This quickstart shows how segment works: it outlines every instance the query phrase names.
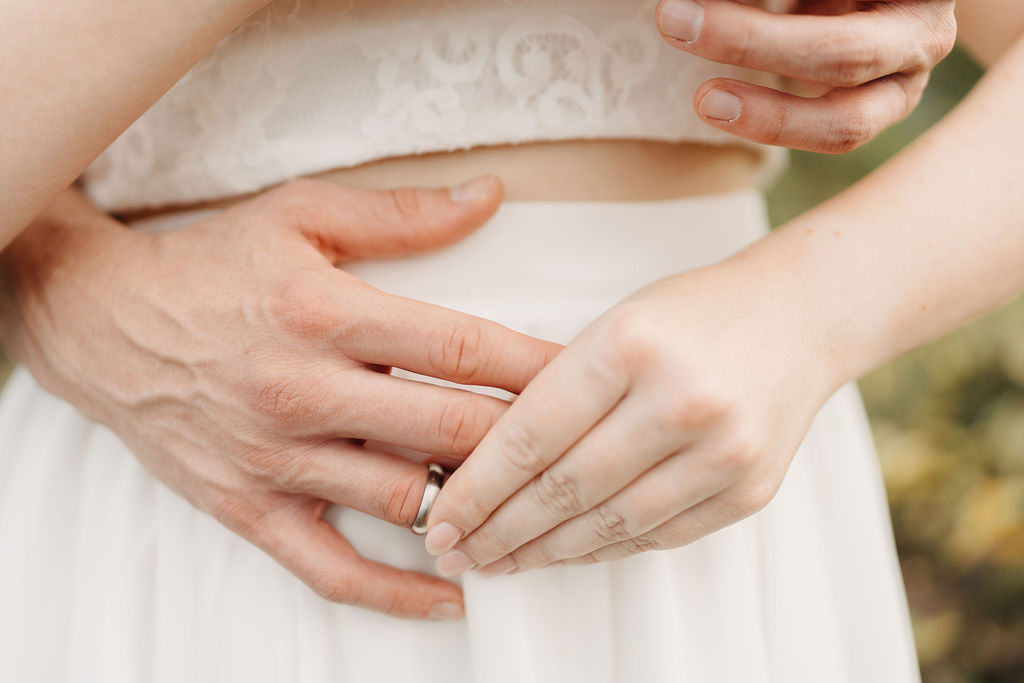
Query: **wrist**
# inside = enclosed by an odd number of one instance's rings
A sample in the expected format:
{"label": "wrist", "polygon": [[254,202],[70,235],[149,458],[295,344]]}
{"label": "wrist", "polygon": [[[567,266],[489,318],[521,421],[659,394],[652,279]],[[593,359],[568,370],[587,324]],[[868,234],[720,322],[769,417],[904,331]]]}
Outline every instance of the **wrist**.
{"label": "wrist", "polygon": [[89,287],[113,276],[103,264],[103,255],[128,253],[123,242],[137,237],[114,219],[94,208],[77,190],[69,189],[60,195],[19,237],[0,253],[0,340],[13,358],[26,365],[46,388],[70,399],[61,388],[61,378],[70,374],[63,366],[69,361],[82,336],[89,332],[69,329],[69,320],[78,315],[90,315],[84,311]]}
{"label": "wrist", "polygon": [[722,267],[739,272],[749,289],[748,296],[758,303],[757,312],[762,344],[775,339],[779,357],[790,360],[791,366],[788,371],[797,374],[804,389],[818,401],[823,402],[840,387],[858,376],[858,368],[863,361],[860,347],[848,333],[844,319],[847,313],[831,303],[836,299],[827,295],[816,271],[801,267],[801,259],[773,233],[722,263]]}

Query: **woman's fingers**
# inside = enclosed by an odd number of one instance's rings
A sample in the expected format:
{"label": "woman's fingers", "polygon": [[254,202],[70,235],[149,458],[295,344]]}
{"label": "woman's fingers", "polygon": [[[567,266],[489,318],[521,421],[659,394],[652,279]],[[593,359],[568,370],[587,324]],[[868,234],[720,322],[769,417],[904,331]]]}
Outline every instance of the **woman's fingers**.
{"label": "woman's fingers", "polygon": [[606,358],[609,354],[576,345],[572,352],[564,352],[551,362],[524,391],[486,436],[465,463],[453,474],[440,494],[431,514],[427,548],[436,554],[449,550],[465,533],[474,531],[510,496],[554,462],[617,404],[627,389],[628,373]]}
{"label": "woman's fingers", "polygon": [[554,562],[582,556],[610,545],[650,544],[649,532],[684,511],[716,495],[735,480],[736,474],[725,463],[716,450],[704,448],[687,450],[676,454],[646,472],[634,482],[604,502],[514,551],[511,555],[517,568],[523,570],[540,567]]}
{"label": "woman's fingers", "polygon": [[520,333],[493,322],[438,306],[371,290],[345,308],[351,314],[348,323],[338,330],[339,341],[347,354],[364,362],[397,367],[416,373],[462,384],[498,387],[518,394],[560,350],[561,346]]}
{"label": "woman's fingers", "polygon": [[294,505],[284,504],[263,517],[248,537],[325,599],[338,603],[359,606],[400,617],[427,619],[459,619],[464,615],[461,590],[455,585],[425,574],[400,570],[365,559],[321,516],[325,505],[298,501]]}
{"label": "woman's fingers", "polygon": [[930,0],[874,2],[871,11],[852,11],[839,15],[778,14],[730,0],[662,0],[656,17],[659,29],[668,42],[679,49],[712,61],[746,67],[791,78],[800,81],[838,87],[854,87],[888,75],[929,69],[949,53],[955,40],[956,29],[950,0]]}
{"label": "woman's fingers", "polygon": [[558,460],[511,496],[478,528],[460,542],[459,549],[480,565],[489,564],[566,522],[584,513],[622,489],[663,458],[683,446],[679,434],[660,429],[652,423],[651,417],[656,400],[649,395],[629,393],[618,406]]}
{"label": "woman's fingers", "polygon": [[675,548],[690,544],[712,533],[738,522],[759,511],[770,501],[778,489],[780,478],[751,473],[744,481],[697,504],[651,530],[601,548],[567,562],[575,564],[612,561],[650,550]]}
{"label": "woman's fingers", "polygon": [[695,94],[694,107],[705,123],[759,143],[826,153],[843,153],[859,147],[886,128],[902,119],[916,107],[927,83],[928,73],[923,71],[910,75],[893,75],[856,88],[838,88],[816,98],[806,98],[731,79],[716,79],[703,84]]}

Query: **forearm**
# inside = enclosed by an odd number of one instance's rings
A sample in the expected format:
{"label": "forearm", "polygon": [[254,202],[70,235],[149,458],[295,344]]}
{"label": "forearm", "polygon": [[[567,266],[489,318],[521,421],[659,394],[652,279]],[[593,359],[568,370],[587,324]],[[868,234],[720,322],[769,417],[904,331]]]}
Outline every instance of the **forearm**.
{"label": "forearm", "polygon": [[0,108],[0,249],[8,243],[59,191],[70,184],[96,156],[154,102],[226,34],[267,0],[81,0],[53,3],[0,1]]}
{"label": "forearm", "polygon": [[1024,289],[1024,180],[1020,172],[1020,159],[1024,157],[1024,138],[1013,123],[1024,102],[1024,41],[1019,41],[954,112],[906,150],[865,180],[785,226],[739,258],[761,264],[762,269],[792,275],[797,299],[807,306],[816,329],[823,329],[820,352],[835,360],[837,381],[854,378],[889,358],[943,334]]}

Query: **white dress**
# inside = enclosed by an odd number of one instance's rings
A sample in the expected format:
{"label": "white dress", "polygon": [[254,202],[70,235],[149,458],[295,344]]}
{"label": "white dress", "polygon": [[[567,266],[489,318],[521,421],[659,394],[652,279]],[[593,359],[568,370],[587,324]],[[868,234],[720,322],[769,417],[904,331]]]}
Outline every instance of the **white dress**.
{"label": "white dress", "polygon": [[[190,506],[147,474],[112,432],[83,418],[69,404],[44,392],[24,369],[17,370],[0,399],[0,681],[183,682],[285,681],[404,682],[712,683],[909,682],[919,680],[882,483],[857,390],[847,386],[828,402],[811,428],[778,495],[761,513],[685,548],[651,553],[611,564],[553,569],[494,579],[465,576],[467,620],[455,623],[405,621],[323,601],[263,553]],[[357,264],[347,269],[379,288],[480,315],[534,335],[566,342],[593,318],[626,295],[658,277],[717,261],[761,236],[766,228],[762,198],[752,191],[672,201],[631,203],[509,202],[483,229],[443,252],[399,261]],[[94,171],[93,195],[110,207],[168,200],[145,190],[133,195],[130,170],[142,158],[155,165],[138,182],[186,172],[166,162],[171,148],[151,139],[147,156],[114,148]],[[367,557],[429,572],[431,559],[408,531],[335,507],[327,515]],[[220,152],[197,150],[179,198],[227,191],[198,180]],[[260,152],[301,174],[326,161],[314,160],[296,170],[303,154],[287,148]],[[571,25],[574,8],[617,6],[622,3],[558,1],[562,25]],[[181,88],[156,108],[158,122],[189,104]],[[197,216],[150,220],[138,228],[172,230]],[[538,12],[538,2],[495,2],[501,11]],[[401,134],[427,139],[411,116]],[[240,170],[239,185],[273,182]],[[691,123],[682,122],[678,139],[700,138]],[[147,138],[146,119],[124,139]],[[552,139],[579,133],[567,123]],[[649,91],[644,106],[656,103]]]}

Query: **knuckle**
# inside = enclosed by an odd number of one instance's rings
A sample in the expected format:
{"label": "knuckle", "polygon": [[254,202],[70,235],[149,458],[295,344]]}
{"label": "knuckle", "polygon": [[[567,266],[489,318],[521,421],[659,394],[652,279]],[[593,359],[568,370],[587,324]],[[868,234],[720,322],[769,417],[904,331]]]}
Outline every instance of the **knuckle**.
{"label": "knuckle", "polygon": [[437,433],[440,448],[446,451],[440,455],[464,456],[472,452],[482,435],[481,427],[484,422],[477,402],[469,398],[450,401],[444,405],[438,418]]}
{"label": "knuckle", "polygon": [[928,66],[932,66],[942,60],[951,53],[955,45],[958,31],[957,22],[952,5],[939,21],[930,24],[932,41],[930,46]]}
{"label": "knuckle", "polygon": [[758,461],[761,449],[759,441],[747,432],[736,432],[729,437],[719,452],[717,462],[720,469],[735,476],[746,472]]}
{"label": "knuckle", "polygon": [[234,494],[223,494],[217,496],[207,504],[209,514],[224,526],[246,539],[258,543],[262,533],[263,521],[266,515],[265,511],[245,496]]}
{"label": "knuckle", "polygon": [[738,519],[745,518],[758,512],[769,504],[777,491],[777,486],[765,481],[760,481],[754,484],[743,487],[733,492],[730,497],[729,505]]}
{"label": "knuckle", "polygon": [[266,480],[278,491],[295,492],[301,490],[305,482],[309,481],[314,465],[311,459],[290,455],[279,454],[271,457],[254,458],[246,467],[250,473]]}
{"label": "knuckle", "polygon": [[659,550],[665,547],[660,540],[654,537],[646,536],[639,536],[634,538],[628,539],[622,542],[622,547],[624,551],[631,555],[639,554],[654,550]]}
{"label": "knuckle", "polygon": [[790,109],[786,106],[771,108],[762,125],[763,135],[763,143],[775,146],[785,146],[790,130]]}
{"label": "knuckle", "polygon": [[610,349],[617,357],[621,358],[631,366],[635,364],[646,364],[659,352],[658,341],[661,337],[660,324],[647,313],[621,305],[619,312],[610,321]]}
{"label": "knuckle", "polygon": [[303,338],[320,339],[336,334],[342,324],[340,308],[331,297],[321,278],[310,271],[301,271],[296,273],[272,293],[267,300],[267,312],[270,319],[279,327],[289,333]]}
{"label": "knuckle", "polygon": [[413,524],[425,491],[425,480],[423,475],[417,474],[405,478],[393,485],[383,496],[382,509],[384,519],[408,526]]}
{"label": "knuckle", "polygon": [[316,408],[319,403],[315,396],[315,389],[300,376],[287,376],[268,381],[253,392],[250,401],[252,409],[257,413],[278,422],[289,423],[307,420],[316,413]]}
{"label": "knuckle", "polygon": [[870,140],[873,136],[875,128],[874,120],[867,112],[859,110],[851,110],[840,115],[830,126],[824,142],[824,151],[835,154],[842,154],[858,148]]}
{"label": "knuckle", "polygon": [[470,384],[485,370],[482,352],[484,334],[480,322],[470,319],[462,319],[438,329],[430,343],[428,359],[432,368],[440,374],[460,382]]}
{"label": "knuckle", "polygon": [[626,519],[609,505],[603,503],[586,516],[591,528],[597,536],[608,543],[617,543],[628,540],[634,536],[629,527]]}
{"label": "knuckle", "polygon": [[307,583],[314,592],[322,598],[332,603],[349,604],[355,602],[355,586],[345,575],[323,572],[312,575],[307,579]]}
{"label": "knuckle", "polygon": [[737,23],[733,28],[732,39],[719,47],[714,56],[714,61],[737,65],[746,65],[750,57],[755,38],[753,27],[746,23]]}
{"label": "knuckle", "polygon": [[663,415],[664,427],[676,431],[688,431],[704,429],[724,419],[729,413],[732,407],[732,402],[723,390],[707,389],[699,392],[692,392],[671,405]]}
{"label": "knuckle", "polygon": [[508,463],[517,470],[531,474],[543,470],[547,463],[542,454],[538,437],[530,428],[518,422],[509,421],[501,429],[499,435],[500,451]]}
{"label": "knuckle", "polygon": [[387,196],[390,207],[403,222],[410,224],[421,224],[425,222],[426,214],[421,193],[411,188],[398,188],[387,191]]}
{"label": "knuckle", "polygon": [[877,45],[862,36],[852,32],[843,30],[827,33],[818,40],[812,53],[819,55],[819,81],[837,87],[854,87],[878,77],[885,68],[884,58]]}
{"label": "knuckle", "polygon": [[544,508],[560,517],[574,516],[583,511],[578,484],[574,478],[566,473],[553,468],[550,468],[541,473],[533,489],[538,503]]}

